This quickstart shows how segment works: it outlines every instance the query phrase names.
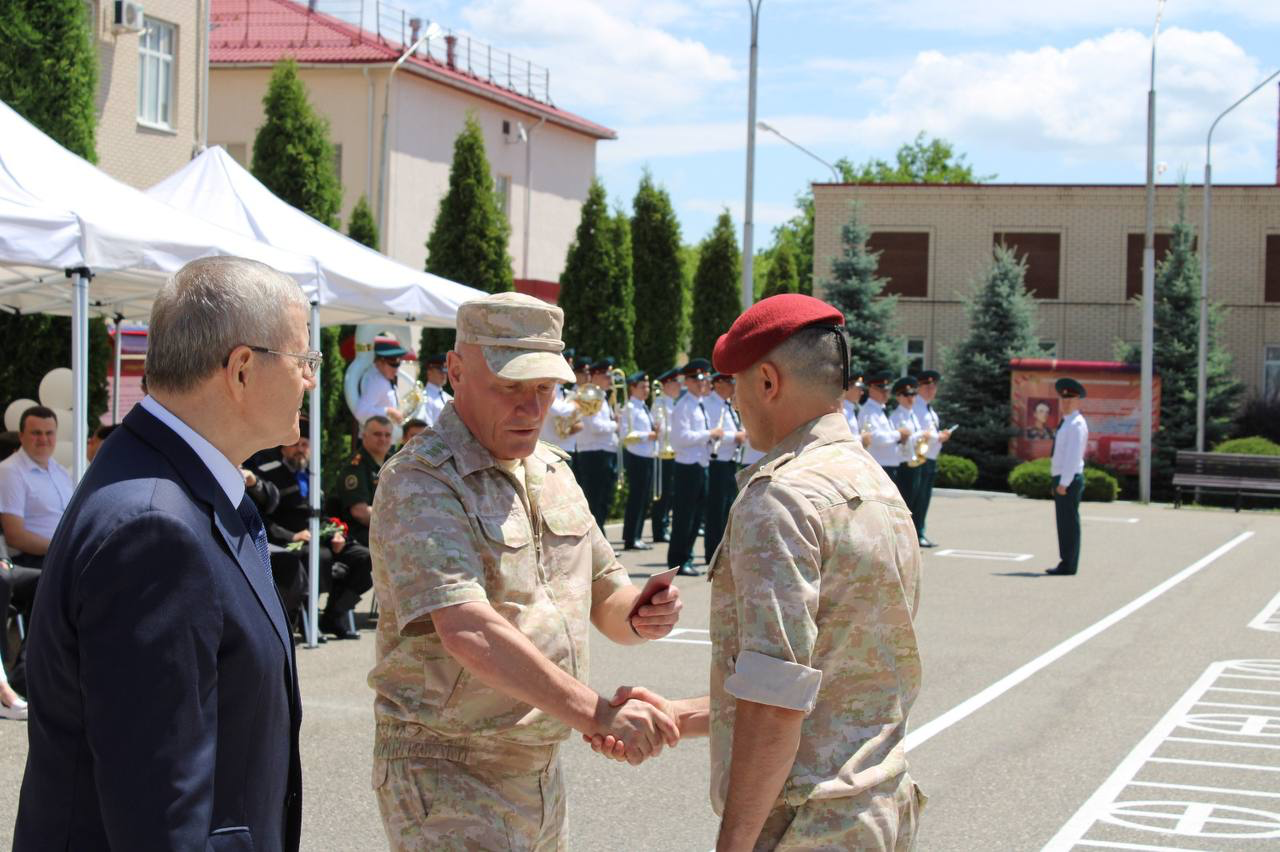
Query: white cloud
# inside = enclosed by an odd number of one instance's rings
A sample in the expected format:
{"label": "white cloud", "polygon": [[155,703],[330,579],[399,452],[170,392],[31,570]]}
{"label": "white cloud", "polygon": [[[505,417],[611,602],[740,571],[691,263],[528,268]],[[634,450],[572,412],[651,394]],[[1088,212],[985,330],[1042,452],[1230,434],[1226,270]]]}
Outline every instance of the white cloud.
{"label": "white cloud", "polygon": [[[795,204],[772,203],[755,200],[753,204],[754,214],[753,243],[756,250],[772,241],[771,232],[773,228],[796,215]],[[740,243],[741,240],[745,202],[739,186],[739,196],[734,199],[717,200],[698,198],[676,202],[679,211],[696,213],[715,218],[728,207]],[[685,242],[702,240],[707,234],[685,234]]]}
{"label": "white cloud", "polygon": [[[981,0],[977,3],[961,3],[954,0],[868,0],[846,14],[872,18],[881,24],[895,28],[956,32],[972,35],[979,33],[1022,33],[1028,30],[1060,32],[1087,29],[1109,29],[1121,27],[1135,27],[1149,34],[1154,23],[1157,6],[1155,0],[1073,0],[1069,3],[1020,0]],[[1215,22],[1230,18],[1253,24],[1280,24],[1280,4],[1270,0],[1175,0],[1166,4],[1163,17],[1165,25]]]}

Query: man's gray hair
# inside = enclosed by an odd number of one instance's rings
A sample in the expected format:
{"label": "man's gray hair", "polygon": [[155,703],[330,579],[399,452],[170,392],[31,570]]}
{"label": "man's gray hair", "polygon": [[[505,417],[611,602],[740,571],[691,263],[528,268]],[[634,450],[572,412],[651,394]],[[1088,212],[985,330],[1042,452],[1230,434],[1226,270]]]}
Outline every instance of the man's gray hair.
{"label": "man's gray hair", "polygon": [[774,363],[786,377],[818,392],[828,392],[833,400],[844,393],[844,368],[841,349],[829,325],[802,329],[777,346],[763,359]]}
{"label": "man's gray hair", "polygon": [[199,259],[186,264],[162,287],[153,304],[150,320],[145,368],[149,388],[180,393],[193,388],[221,366],[234,348],[243,345],[280,349],[288,341],[293,319],[291,307],[309,309],[308,301],[294,280],[265,264],[240,257],[220,256]]}

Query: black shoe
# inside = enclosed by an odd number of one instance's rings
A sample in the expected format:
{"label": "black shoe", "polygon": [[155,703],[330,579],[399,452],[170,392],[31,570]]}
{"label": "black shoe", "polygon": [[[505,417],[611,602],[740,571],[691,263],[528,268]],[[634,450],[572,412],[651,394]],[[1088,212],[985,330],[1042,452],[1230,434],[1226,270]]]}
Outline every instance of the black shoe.
{"label": "black shoe", "polygon": [[697,569],[690,560],[681,565],[677,573],[678,576],[701,577],[703,573]]}
{"label": "black shoe", "polygon": [[321,632],[334,635],[337,640],[360,639],[358,632],[351,630],[345,612],[339,615],[326,613],[321,615],[318,621],[318,625]]}
{"label": "black shoe", "polygon": [[1058,567],[1045,570],[1045,574],[1056,576],[1072,576],[1076,574],[1076,570],[1066,570]]}
{"label": "black shoe", "polygon": [[665,534],[660,536],[655,536],[652,540],[654,544],[661,543],[669,543],[669,539]]}
{"label": "black shoe", "polygon": [[919,546],[923,548],[933,548],[938,546],[924,536],[919,536]]}

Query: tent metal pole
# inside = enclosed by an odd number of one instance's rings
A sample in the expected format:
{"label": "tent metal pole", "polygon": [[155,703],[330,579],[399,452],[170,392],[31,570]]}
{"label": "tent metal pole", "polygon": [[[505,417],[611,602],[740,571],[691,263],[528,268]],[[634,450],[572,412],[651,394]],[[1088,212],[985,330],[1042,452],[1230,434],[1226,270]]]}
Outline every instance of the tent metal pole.
{"label": "tent metal pole", "polygon": [[[316,370],[314,387],[311,392],[309,405],[310,477],[309,497],[311,512],[309,528],[311,540],[308,550],[308,610],[306,648],[316,648],[319,644],[318,619],[320,525],[321,495],[321,401],[323,365]],[[321,351],[319,302],[313,302],[311,306],[310,336],[312,350]]]}
{"label": "tent metal pole", "polygon": [[88,407],[87,403],[88,389],[87,375],[88,367],[88,292],[91,273],[86,267],[67,271],[68,276],[74,276],[72,311],[72,348],[73,396],[72,412],[73,422],[73,479],[77,484],[82,479],[87,465],[86,452],[88,434]]}
{"label": "tent metal pole", "polygon": [[123,339],[122,324],[124,317],[120,314],[115,314],[115,345],[113,369],[112,398],[112,425],[118,424],[120,415],[120,386],[122,359],[122,347]]}

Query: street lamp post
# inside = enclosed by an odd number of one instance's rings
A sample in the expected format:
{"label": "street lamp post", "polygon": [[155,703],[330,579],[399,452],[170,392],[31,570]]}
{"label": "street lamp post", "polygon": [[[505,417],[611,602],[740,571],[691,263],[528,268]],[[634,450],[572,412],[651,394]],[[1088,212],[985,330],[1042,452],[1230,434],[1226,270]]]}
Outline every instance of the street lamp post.
{"label": "street lamp post", "polygon": [[747,0],[751,13],[751,32],[749,77],[748,124],[744,215],[742,279],[742,305],[744,311],[752,305],[754,298],[753,267],[753,206],[757,79],[758,29],[759,15],[763,0]]}
{"label": "street lamp post", "polygon": [[1151,45],[1150,83],[1148,95],[1146,188],[1146,217],[1143,262],[1143,305],[1142,328],[1139,493],[1141,502],[1149,502],[1151,497],[1151,469],[1152,459],[1154,347],[1154,278],[1155,274],[1154,241],[1154,206],[1155,200],[1154,177],[1155,108],[1156,102],[1155,82],[1156,48],[1164,0],[1158,0]]}
{"label": "street lamp post", "polygon": [[1228,114],[1280,74],[1278,69],[1218,115],[1210,127],[1206,139],[1206,156],[1204,174],[1203,203],[1203,226],[1199,245],[1201,264],[1201,291],[1200,295],[1197,387],[1196,450],[1201,453],[1205,450],[1206,428],[1208,321],[1208,293],[1210,273],[1211,199],[1212,180],[1211,171],[1211,153],[1212,137],[1218,123]]}
{"label": "street lamp post", "polygon": [[775,128],[763,121],[758,121],[755,126],[761,130],[774,134],[784,141],[791,145],[831,170],[835,182],[840,183],[842,178],[837,168],[814,153],[783,134]]}
{"label": "street lamp post", "polygon": [[388,134],[389,114],[392,80],[395,73],[408,58],[416,53],[423,43],[439,35],[442,31],[437,23],[431,22],[424,33],[407,49],[401,55],[392,66],[387,76],[381,127],[382,131],[380,164],[378,181],[377,224],[383,250],[386,249],[388,237],[385,220],[387,212],[386,186],[388,175],[389,141]]}

